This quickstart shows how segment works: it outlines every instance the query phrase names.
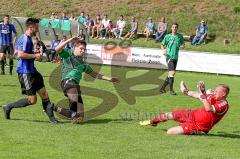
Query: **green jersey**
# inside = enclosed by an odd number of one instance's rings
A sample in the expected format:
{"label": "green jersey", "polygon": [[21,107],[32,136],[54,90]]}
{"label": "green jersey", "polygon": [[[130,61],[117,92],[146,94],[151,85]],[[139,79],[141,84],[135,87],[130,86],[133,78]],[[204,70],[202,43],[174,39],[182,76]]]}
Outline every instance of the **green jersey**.
{"label": "green jersey", "polygon": [[178,60],[178,55],[180,46],[184,44],[184,40],[183,35],[178,33],[175,35],[174,36],[171,32],[170,34],[167,34],[164,38],[162,42],[162,45],[166,46],[167,55],[166,56],[166,60],[168,61],[170,59]]}
{"label": "green jersey", "polygon": [[73,51],[70,49],[66,48],[62,50],[63,51],[59,53],[59,56],[63,58],[62,76],[62,79],[66,79],[67,78],[75,80],[78,84],[82,78],[82,73],[84,72],[89,74],[90,73],[93,71],[91,67],[86,63],[82,60],[84,59],[78,57],[74,55]]}

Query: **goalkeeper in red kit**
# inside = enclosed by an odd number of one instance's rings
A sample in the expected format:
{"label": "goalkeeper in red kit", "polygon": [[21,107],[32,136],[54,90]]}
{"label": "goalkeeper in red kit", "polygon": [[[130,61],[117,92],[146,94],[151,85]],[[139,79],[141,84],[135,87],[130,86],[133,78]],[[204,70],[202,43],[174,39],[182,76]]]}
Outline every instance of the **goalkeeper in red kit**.
{"label": "goalkeeper in red kit", "polygon": [[188,96],[201,100],[203,106],[200,108],[192,110],[176,110],[171,112],[163,113],[151,120],[141,121],[140,124],[143,125],[150,125],[155,126],[159,123],[164,122],[168,120],[174,120],[180,123],[179,126],[173,127],[167,130],[167,134],[178,134],[191,135],[203,133],[207,134],[212,128],[216,124],[220,121],[227,112],[229,107],[228,103],[226,99],[228,95],[230,90],[229,86],[222,84],[217,85],[215,89],[214,93],[207,94],[205,90],[205,86],[204,82],[200,81],[197,86],[198,86],[198,92],[189,91],[183,81],[180,84],[180,88],[183,93]]}

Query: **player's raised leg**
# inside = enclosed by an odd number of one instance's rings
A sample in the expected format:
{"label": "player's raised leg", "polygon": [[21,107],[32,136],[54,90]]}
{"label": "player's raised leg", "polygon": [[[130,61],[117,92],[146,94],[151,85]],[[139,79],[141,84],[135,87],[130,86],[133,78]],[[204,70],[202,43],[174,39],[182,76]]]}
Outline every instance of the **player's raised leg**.
{"label": "player's raised leg", "polygon": [[163,113],[157,116],[153,119],[152,120],[140,121],[140,125],[146,126],[149,125],[156,126],[158,123],[167,121],[168,120],[172,120],[174,119],[173,116],[172,112],[166,112],[168,113]]}

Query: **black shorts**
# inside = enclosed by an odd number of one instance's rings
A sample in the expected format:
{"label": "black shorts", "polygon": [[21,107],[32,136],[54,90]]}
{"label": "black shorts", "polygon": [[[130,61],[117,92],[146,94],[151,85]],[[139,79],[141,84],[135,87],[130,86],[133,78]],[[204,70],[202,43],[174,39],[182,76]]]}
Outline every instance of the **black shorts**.
{"label": "black shorts", "polygon": [[81,95],[80,85],[75,81],[72,79],[63,79],[61,82],[61,87],[65,96],[68,97],[67,95],[67,91],[72,88],[76,88],[79,96],[80,95]]}
{"label": "black shorts", "polygon": [[30,96],[36,95],[36,92],[43,88],[44,86],[44,81],[42,75],[38,72],[36,70],[36,73],[31,73],[25,74],[19,73],[18,75],[19,81],[21,85],[22,94],[24,94]]}
{"label": "black shorts", "polygon": [[13,55],[14,53],[13,45],[9,46],[5,45],[0,45],[0,53],[8,54],[9,55]]}
{"label": "black shorts", "polygon": [[177,60],[171,59],[170,58],[167,62],[168,66],[168,71],[175,71],[177,66]]}

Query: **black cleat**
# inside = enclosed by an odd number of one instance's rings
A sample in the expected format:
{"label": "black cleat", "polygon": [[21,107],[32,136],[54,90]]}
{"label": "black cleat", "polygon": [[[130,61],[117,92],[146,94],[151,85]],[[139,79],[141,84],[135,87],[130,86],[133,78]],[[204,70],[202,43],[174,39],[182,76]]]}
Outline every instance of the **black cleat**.
{"label": "black cleat", "polygon": [[74,112],[72,115],[71,123],[72,122],[74,124],[83,124],[84,120],[83,114],[82,113],[78,113]]}
{"label": "black cleat", "polygon": [[174,90],[170,90],[170,94],[173,95],[177,95],[175,91]]}
{"label": "black cleat", "polygon": [[10,114],[11,110],[9,109],[7,109],[7,104],[6,106],[2,106],[5,119],[9,119],[8,120],[10,119]]}
{"label": "black cleat", "polygon": [[49,117],[49,122],[53,124],[57,124],[59,121],[53,116],[54,117]]}
{"label": "black cleat", "polygon": [[0,75],[5,75],[5,72],[1,72]]}
{"label": "black cleat", "polygon": [[161,94],[166,93],[166,90],[165,89],[161,89],[159,90]]}

